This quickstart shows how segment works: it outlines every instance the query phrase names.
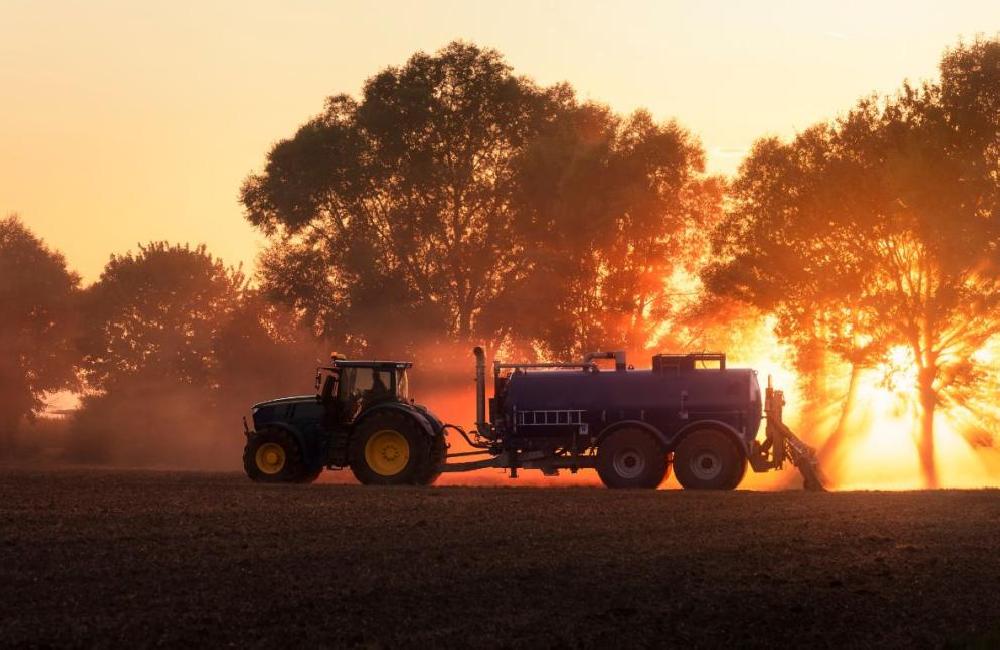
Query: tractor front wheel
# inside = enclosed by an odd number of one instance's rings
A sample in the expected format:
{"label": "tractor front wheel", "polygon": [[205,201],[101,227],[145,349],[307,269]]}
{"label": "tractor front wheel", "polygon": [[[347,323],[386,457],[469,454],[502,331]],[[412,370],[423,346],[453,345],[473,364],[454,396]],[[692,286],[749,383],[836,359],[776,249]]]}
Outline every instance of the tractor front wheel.
{"label": "tractor front wheel", "polygon": [[307,471],[303,463],[301,452],[297,443],[290,433],[279,429],[269,429],[251,434],[245,447],[243,458],[245,472],[252,480],[262,482],[293,482],[301,480]]}
{"label": "tractor front wheel", "polygon": [[601,480],[607,487],[615,489],[625,488],[654,489],[660,485],[667,476],[669,469],[667,454],[656,439],[649,433],[640,429],[628,428],[613,432],[599,444],[597,455],[596,467]]}
{"label": "tractor front wheel", "polygon": [[404,484],[423,485],[431,483],[437,476],[439,446],[417,424],[412,418],[401,412],[386,410],[365,418],[352,433],[349,452],[350,466],[357,479],[363,484],[396,485]]}

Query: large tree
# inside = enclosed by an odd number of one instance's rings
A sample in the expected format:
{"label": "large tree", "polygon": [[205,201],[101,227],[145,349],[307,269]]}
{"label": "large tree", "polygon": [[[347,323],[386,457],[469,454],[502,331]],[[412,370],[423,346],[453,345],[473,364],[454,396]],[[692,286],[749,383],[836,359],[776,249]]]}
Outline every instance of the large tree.
{"label": "large tree", "polygon": [[[210,255],[202,245],[195,248],[158,242],[140,247],[138,252],[112,256],[98,281],[85,291],[82,310],[81,363],[88,390],[75,420],[77,445],[95,460],[115,460],[132,463],[164,463],[187,466],[232,465],[238,453],[233,445],[225,446],[227,458],[215,458],[212,452],[224,432],[218,397],[221,372],[219,341],[242,305],[245,288],[243,274]],[[228,411],[230,439],[238,443],[238,413]]]}
{"label": "large tree", "polygon": [[906,85],[896,97],[865,100],[838,122],[809,129],[787,145],[770,139],[758,143],[735,184],[734,207],[717,233],[716,246],[722,260],[708,269],[707,280],[715,291],[737,295],[780,314],[785,333],[800,336],[800,350],[812,343],[833,349],[855,366],[866,364],[892,346],[907,346],[916,364],[916,399],[920,406],[918,450],[927,485],[938,484],[934,450],[934,418],[938,406],[964,392],[982,375],[973,368],[976,353],[998,329],[1000,216],[997,211],[1000,130],[1000,40],[982,40],[947,52],[941,64],[941,82],[917,87]]}
{"label": "large tree", "polygon": [[429,341],[485,340],[495,345],[522,342],[528,351],[572,354],[589,345],[645,341],[665,308],[664,281],[680,251],[679,236],[719,204],[718,183],[703,179],[701,147],[674,123],[657,124],[643,111],[624,119],[604,107],[580,103],[566,84],[544,89],[513,73],[497,52],[454,42],[434,55],[417,53],[404,66],[388,68],[366,82],[360,102],[342,95],[329,99],[324,113],[270,150],[264,171],[247,179],[242,192],[248,219],[273,237],[275,243],[262,258],[262,286],[268,294],[294,306],[315,331],[339,338],[348,349],[377,349],[379,355],[412,350]]}
{"label": "large tree", "polygon": [[293,138],[278,143],[269,154],[264,173],[249,177],[242,191],[249,220],[281,241],[263,260],[263,284],[270,292],[298,306],[318,332],[341,336],[348,347],[393,350],[434,334],[467,338],[472,334],[480,306],[498,291],[507,275],[515,271],[509,213],[514,157],[544,118],[546,96],[527,80],[514,76],[498,53],[455,42],[436,55],[416,54],[403,67],[386,69],[366,82],[360,103],[344,95],[330,98],[323,114],[301,127]]}
{"label": "large tree", "polygon": [[226,266],[201,246],[195,248],[157,242],[139,247],[139,252],[112,256],[98,281],[86,290],[83,310],[86,320],[82,341],[84,370],[89,386],[108,391],[151,380],[175,382],[202,387],[210,386],[215,362],[214,346],[219,330],[239,305],[245,282],[242,272]]}
{"label": "large tree", "polygon": [[495,330],[511,339],[524,338],[542,343],[555,356],[570,356],[604,347],[643,351],[656,340],[656,331],[679,312],[674,276],[691,274],[706,247],[704,237],[720,213],[722,181],[703,175],[703,153],[698,143],[675,122],[657,123],[643,110],[624,118],[599,105],[566,102],[557,118],[526,148],[519,161],[519,177],[514,226],[515,238],[524,252],[519,275],[510,279],[488,312]]}
{"label": "large tree", "polygon": [[75,301],[80,277],[68,270],[62,255],[50,249],[14,215],[0,221],[0,304],[4,307],[0,322],[0,444],[8,444],[22,418],[37,414],[44,406],[44,393],[74,386],[75,380],[72,338],[75,324]]}

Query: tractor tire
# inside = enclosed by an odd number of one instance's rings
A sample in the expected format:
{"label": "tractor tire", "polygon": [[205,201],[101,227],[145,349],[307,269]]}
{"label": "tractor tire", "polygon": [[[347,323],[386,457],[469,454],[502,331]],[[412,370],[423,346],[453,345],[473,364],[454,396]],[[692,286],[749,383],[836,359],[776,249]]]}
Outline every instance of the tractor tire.
{"label": "tractor tire", "polygon": [[361,483],[377,485],[422,485],[431,479],[437,465],[432,441],[411,417],[399,411],[385,410],[365,418],[352,433],[349,445],[349,457],[351,470]]}
{"label": "tractor tire", "polygon": [[674,457],[674,470],[681,485],[686,489],[717,490],[732,490],[740,483],[746,471],[747,459],[730,437],[720,431],[709,429],[702,429],[687,435],[677,447]]}
{"label": "tractor tire", "polygon": [[252,434],[248,439],[243,456],[244,469],[248,477],[255,481],[273,483],[298,481],[306,473],[298,443],[291,434],[281,429],[268,429]]}
{"label": "tractor tire", "polygon": [[613,432],[598,445],[596,468],[603,483],[610,489],[655,489],[663,482],[669,471],[669,464],[666,452],[658,441],[649,433],[640,429],[628,428]]}
{"label": "tractor tire", "polygon": [[434,437],[431,443],[431,461],[427,464],[425,473],[419,479],[418,484],[423,485],[432,485],[437,479],[441,473],[440,467],[446,462],[447,452],[447,445],[444,434],[441,434]]}

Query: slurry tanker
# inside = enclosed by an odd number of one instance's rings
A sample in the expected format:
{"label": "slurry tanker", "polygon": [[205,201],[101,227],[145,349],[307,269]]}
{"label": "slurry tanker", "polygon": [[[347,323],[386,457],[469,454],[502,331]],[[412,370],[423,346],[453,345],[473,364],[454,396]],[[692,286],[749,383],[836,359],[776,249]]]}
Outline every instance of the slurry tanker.
{"label": "slurry tanker", "polygon": [[[733,490],[740,484],[748,468],[760,473],[793,464],[803,476],[805,489],[823,490],[814,452],[782,422],[783,394],[769,385],[762,392],[755,370],[728,367],[723,353],[659,354],[652,357],[650,369],[633,369],[622,351],[593,353],[574,363],[492,363],[492,397],[486,397],[486,364],[483,349],[475,347],[476,423],[470,430],[444,422],[410,397],[407,374],[413,363],[401,361],[349,360],[334,354],[329,364],[317,369],[314,394],[270,400],[252,406],[252,429],[245,419],[244,469],[252,480],[271,482],[311,482],[325,469],[350,468],[361,484],[429,485],[442,473],[491,468],[505,468],[513,479],[522,470],[539,470],[547,475],[593,467],[608,488],[657,488],[673,470],[685,489]],[[448,453],[448,435],[460,435],[470,449]]]}

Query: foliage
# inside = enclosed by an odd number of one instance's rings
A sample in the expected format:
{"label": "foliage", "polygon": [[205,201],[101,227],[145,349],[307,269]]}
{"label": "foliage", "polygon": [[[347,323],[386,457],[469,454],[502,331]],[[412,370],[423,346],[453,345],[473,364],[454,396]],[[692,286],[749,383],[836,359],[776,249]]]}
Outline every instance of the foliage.
{"label": "foliage", "polygon": [[242,272],[227,267],[207,252],[204,246],[194,248],[157,242],[140,247],[138,254],[113,255],[97,283],[87,289],[84,302],[85,326],[81,346],[84,353],[83,366],[89,385],[107,391],[138,381],[156,380],[200,386],[210,386],[215,362],[213,348],[220,328],[237,308],[245,282]]}
{"label": "foliage", "polygon": [[0,221],[0,302],[5,310],[0,323],[0,410],[0,436],[11,436],[22,418],[37,414],[44,406],[43,397],[46,392],[69,388],[75,385],[72,338],[76,322],[74,306],[80,277],[67,269],[65,260],[61,254],[51,250],[14,215]]}
{"label": "foliage", "polygon": [[[869,364],[895,344],[910,347],[918,368],[918,398],[922,407],[921,458],[928,483],[934,485],[933,417],[936,406],[953,391],[962,391],[977,375],[969,370],[973,354],[997,331],[996,308],[1000,300],[997,259],[1000,242],[1000,217],[997,213],[1000,79],[1000,42],[993,40],[958,47],[944,56],[941,82],[917,88],[906,84],[896,97],[865,100],[834,124],[814,126],[786,144],[770,139],[758,142],[733,186],[733,207],[716,233],[715,247],[722,260],[706,269],[706,283],[717,293],[734,295],[779,315],[781,333],[797,341],[800,351],[815,347],[832,349],[855,366]],[[815,366],[805,368],[818,375],[823,369]]]}
{"label": "foliage", "polygon": [[701,178],[701,148],[676,123],[657,125],[642,111],[624,120],[600,105],[580,104],[566,84],[544,89],[513,73],[497,52],[454,42],[434,56],[417,53],[404,66],[388,68],[367,81],[360,102],[342,95],[328,99],[326,111],[270,150],[264,172],[247,178],[242,195],[248,219],[276,240],[262,260],[262,285],[269,295],[293,306],[315,332],[338,338],[347,351],[379,350],[380,354],[406,353],[430,342],[488,340],[495,346],[525,340],[528,346],[566,354],[596,342],[643,341],[662,309],[663,275],[679,247],[675,239],[718,204],[719,186]]}
{"label": "foliage", "polygon": [[86,290],[82,365],[89,389],[74,420],[76,457],[91,460],[204,467],[228,466],[239,455],[241,418],[250,403],[288,391],[290,386],[300,385],[303,393],[311,389],[309,367],[316,361],[316,341],[300,335],[290,316],[247,287],[242,272],[224,265],[201,246],[196,248],[160,243],[141,246],[138,253],[111,257],[99,281]]}
{"label": "foliage", "polygon": [[565,104],[556,121],[528,146],[520,157],[514,232],[524,251],[519,276],[508,278],[497,300],[486,308],[493,330],[512,340],[519,338],[542,342],[546,349],[563,358],[598,349],[645,351],[664,322],[676,315],[673,276],[693,273],[705,247],[698,240],[718,214],[722,191],[721,180],[703,177],[703,152],[691,136],[674,122],[658,124],[642,110],[624,119],[602,106]]}

